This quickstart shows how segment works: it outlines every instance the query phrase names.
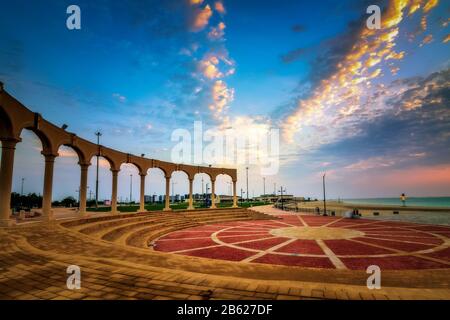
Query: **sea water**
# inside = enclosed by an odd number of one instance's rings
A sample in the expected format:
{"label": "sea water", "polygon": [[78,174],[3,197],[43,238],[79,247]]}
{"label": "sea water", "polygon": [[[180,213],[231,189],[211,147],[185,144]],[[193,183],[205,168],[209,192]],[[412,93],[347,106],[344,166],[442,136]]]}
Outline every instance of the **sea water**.
{"label": "sea water", "polygon": [[[406,206],[434,207],[450,207],[450,197],[407,197],[406,202]],[[402,204],[399,196],[398,198],[369,198],[361,199],[363,198],[357,199],[344,199],[343,201],[347,203],[358,204],[386,205],[401,206]]]}

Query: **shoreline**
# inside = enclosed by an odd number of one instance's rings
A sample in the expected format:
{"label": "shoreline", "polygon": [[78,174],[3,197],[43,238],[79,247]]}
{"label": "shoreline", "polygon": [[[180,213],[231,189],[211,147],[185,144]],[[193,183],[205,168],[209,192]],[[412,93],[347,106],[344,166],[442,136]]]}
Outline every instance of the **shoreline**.
{"label": "shoreline", "polygon": [[[405,206],[399,205],[365,204],[359,203],[341,202],[330,200],[332,201],[326,201],[327,209],[332,210],[334,209],[339,210],[347,209],[345,210],[351,210],[355,208],[361,210],[378,210],[409,211],[438,212],[445,212],[450,213],[450,207],[437,207],[415,206]],[[312,201],[308,202],[297,202],[298,206],[304,208],[314,209],[316,207],[323,208],[323,201]]]}
{"label": "shoreline", "polygon": [[[358,209],[363,218],[393,221],[400,221],[420,223],[424,224],[443,225],[450,225],[450,208],[436,207],[424,207],[384,205],[362,204],[355,204],[333,201],[327,201],[327,211],[335,211],[336,216],[343,216],[346,211]],[[323,201],[313,201],[309,202],[296,202],[300,212],[301,209],[314,210],[317,206],[323,211]],[[295,207],[294,203],[286,205],[290,207]],[[378,212],[378,216],[374,216],[374,212]],[[393,211],[398,211],[398,214],[394,214]]]}
{"label": "shoreline", "polygon": [[360,209],[375,210],[389,210],[410,211],[417,211],[440,212],[450,212],[450,207],[425,206],[408,206],[396,205],[370,204],[345,202],[333,202],[333,201],[329,203],[337,204],[337,205],[341,204],[343,207],[351,209],[356,208]]}

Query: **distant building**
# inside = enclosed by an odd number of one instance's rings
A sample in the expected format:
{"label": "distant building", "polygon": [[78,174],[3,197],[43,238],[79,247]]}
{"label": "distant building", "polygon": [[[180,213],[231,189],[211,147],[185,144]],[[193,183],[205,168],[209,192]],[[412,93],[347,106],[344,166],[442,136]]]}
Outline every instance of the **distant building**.
{"label": "distant building", "polygon": [[[270,194],[272,195],[262,195],[253,199],[256,201],[269,202],[274,203],[282,199],[280,195],[276,195]],[[304,201],[304,198],[302,197],[295,197],[292,195],[282,195],[283,201],[290,201],[298,199],[303,199],[297,201]]]}

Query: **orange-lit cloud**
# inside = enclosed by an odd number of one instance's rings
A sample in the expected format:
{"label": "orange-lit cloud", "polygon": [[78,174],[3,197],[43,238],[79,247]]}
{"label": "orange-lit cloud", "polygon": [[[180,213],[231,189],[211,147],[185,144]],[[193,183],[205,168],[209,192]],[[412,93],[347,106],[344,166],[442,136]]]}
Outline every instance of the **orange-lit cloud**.
{"label": "orange-lit cloud", "polygon": [[203,30],[208,24],[213,12],[212,11],[211,7],[207,4],[203,9],[199,8],[198,8],[194,10],[194,14],[191,25],[191,30],[197,32]]}
{"label": "orange-lit cloud", "polygon": [[423,45],[431,43],[433,40],[433,36],[430,34],[425,37],[420,45],[420,46],[424,46]]}
{"label": "orange-lit cloud", "polygon": [[222,14],[226,13],[225,6],[224,8],[223,2],[219,1],[217,1],[216,3],[215,1],[214,7],[216,11]]}
{"label": "orange-lit cloud", "polygon": [[399,187],[410,186],[419,186],[423,187],[439,185],[443,187],[445,186],[450,187],[450,164],[444,164],[446,165],[428,166],[418,166],[410,168],[390,170],[384,173],[382,172],[378,172],[370,178],[370,183],[379,186]]}
{"label": "orange-lit cloud", "polygon": [[211,30],[208,34],[208,38],[211,40],[219,40],[223,39],[225,33],[224,31],[226,27],[226,25],[222,22],[220,22],[217,27],[213,27]]}
{"label": "orange-lit cloud", "polygon": [[218,66],[219,64],[219,60],[216,56],[212,55],[204,58],[204,59],[200,61],[198,66],[199,70],[202,74],[202,75],[208,79],[214,79],[223,77],[223,73],[219,70]]}
{"label": "orange-lit cloud", "polygon": [[213,103],[209,107],[216,117],[223,113],[224,109],[233,101],[234,97],[234,89],[228,88],[226,83],[221,80],[217,80],[212,87],[211,94],[213,99]]}
{"label": "orange-lit cloud", "polygon": [[[335,126],[339,123],[351,122],[354,114],[363,111],[370,115],[374,111],[368,110],[362,110],[363,99],[368,99],[373,81],[390,73],[396,74],[400,69],[392,63],[403,60],[406,55],[404,51],[398,52],[394,51],[400,32],[400,24],[407,14],[411,15],[419,9],[423,8],[422,12],[426,14],[437,5],[437,1],[391,0],[382,18],[382,30],[371,30],[363,26],[359,32],[359,36],[351,49],[343,59],[336,65],[336,71],[327,78],[322,80],[318,86],[313,90],[309,98],[298,101],[297,107],[294,112],[286,117],[282,126],[284,139],[289,142],[294,142],[294,134],[303,137],[317,133],[319,140],[325,136],[324,131],[318,129],[324,127],[334,127],[335,136],[339,131]],[[433,40],[431,35],[424,38],[423,43],[428,43]],[[367,103],[367,106],[374,108],[373,104]],[[390,72],[384,73],[385,68]]]}
{"label": "orange-lit cloud", "polygon": [[439,0],[428,0],[424,6],[423,9],[424,13],[428,13],[430,11],[439,4]]}

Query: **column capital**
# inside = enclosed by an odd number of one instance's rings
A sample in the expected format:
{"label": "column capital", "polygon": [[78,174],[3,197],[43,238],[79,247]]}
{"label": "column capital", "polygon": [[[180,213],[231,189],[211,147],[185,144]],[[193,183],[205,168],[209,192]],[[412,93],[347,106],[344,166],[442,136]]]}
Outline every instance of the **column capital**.
{"label": "column capital", "polygon": [[45,162],[54,162],[56,157],[59,155],[57,154],[47,153],[41,152],[41,153],[45,158]]}
{"label": "column capital", "polygon": [[139,173],[139,176],[144,177],[148,176],[147,175],[147,173]]}
{"label": "column capital", "polygon": [[120,171],[120,169],[110,169],[110,170],[113,174],[114,175],[118,175],[118,174]]}
{"label": "column capital", "polygon": [[21,141],[19,139],[11,138],[1,138],[2,148],[7,149],[15,149],[17,143]]}
{"label": "column capital", "polygon": [[90,163],[86,163],[78,162],[79,166],[80,164],[81,169],[86,169],[87,171],[88,167],[92,164]]}

